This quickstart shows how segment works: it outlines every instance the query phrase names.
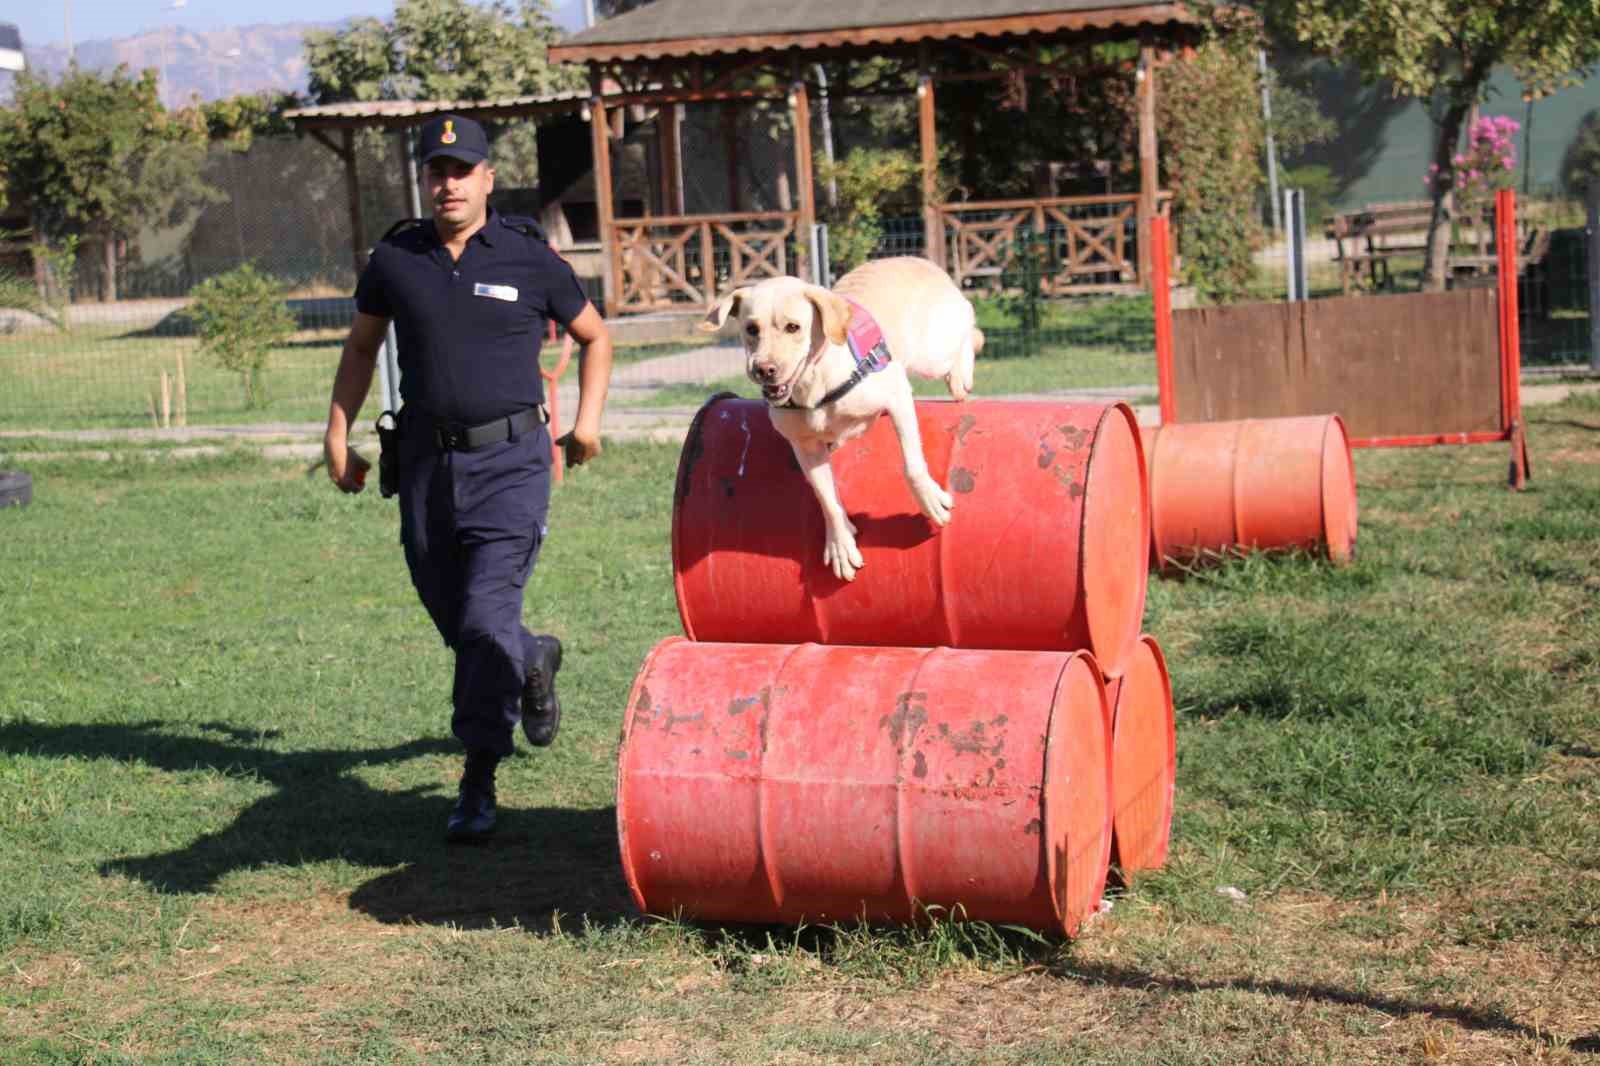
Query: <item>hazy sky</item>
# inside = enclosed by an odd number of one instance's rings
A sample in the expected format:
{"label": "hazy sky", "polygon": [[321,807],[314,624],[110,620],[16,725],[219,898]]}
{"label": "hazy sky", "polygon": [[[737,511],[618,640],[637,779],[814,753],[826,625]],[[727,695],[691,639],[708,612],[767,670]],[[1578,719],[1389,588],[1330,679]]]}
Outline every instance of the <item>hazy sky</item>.
{"label": "hazy sky", "polygon": [[[199,31],[252,24],[309,21],[335,22],[354,16],[388,17],[393,13],[394,0],[31,0],[5,0],[0,3],[0,20],[18,25],[25,47],[65,43],[69,15],[73,42],[125,37],[142,31],[177,26]],[[581,24],[582,2],[560,0],[552,6],[571,29],[577,25],[567,20],[574,6]]]}

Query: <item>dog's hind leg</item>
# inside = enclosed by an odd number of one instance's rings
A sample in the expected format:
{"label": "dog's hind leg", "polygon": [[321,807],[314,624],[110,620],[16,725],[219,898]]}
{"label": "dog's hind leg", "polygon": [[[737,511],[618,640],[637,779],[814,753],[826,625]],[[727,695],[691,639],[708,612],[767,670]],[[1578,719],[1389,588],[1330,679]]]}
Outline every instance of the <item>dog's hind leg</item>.
{"label": "dog's hind leg", "polygon": [[912,493],[924,515],[941,528],[949,522],[954,504],[953,497],[932,478],[928,470],[921,444],[912,392],[908,389],[890,403],[888,411],[902,450],[905,477]]}
{"label": "dog's hind leg", "polygon": [[856,528],[850,520],[839,498],[833,476],[827,447],[823,444],[808,448],[792,443],[792,448],[807,481],[814,493],[823,513],[825,527],[824,562],[840,580],[851,581],[864,562],[855,540]]}

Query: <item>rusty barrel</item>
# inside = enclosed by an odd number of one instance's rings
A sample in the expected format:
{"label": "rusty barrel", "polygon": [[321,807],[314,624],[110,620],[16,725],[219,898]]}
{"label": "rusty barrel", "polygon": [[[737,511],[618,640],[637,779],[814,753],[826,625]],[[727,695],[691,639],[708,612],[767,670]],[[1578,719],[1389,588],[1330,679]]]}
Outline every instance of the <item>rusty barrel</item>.
{"label": "rusty barrel", "polygon": [[1122,677],[1107,684],[1112,720],[1112,808],[1113,840],[1111,861],[1126,878],[1139,871],[1161,868],[1168,852],[1175,786],[1175,736],[1172,691],[1164,656],[1153,636],[1143,635]]}
{"label": "rusty barrel", "polygon": [[1148,574],[1148,493],[1137,421],[1128,406],[986,401],[917,403],[918,425],[930,473],[956,500],[951,522],[941,530],[921,514],[904,479],[898,441],[887,415],[834,453],[831,464],[841,500],[853,520],[865,565],[851,582],[839,581],[823,562],[823,514],[787,443],[771,425],[764,402],[714,397],[695,418],[681,456],[673,514],[672,548],[677,601],[685,633],[694,640],[1039,650],[1090,650],[1108,676],[1116,676],[1139,636]]}
{"label": "rusty barrel", "polygon": [[1087,653],[697,643],[674,637],[660,642],[646,658],[630,694],[618,756],[617,813],[623,871],[637,903],[646,912],[722,921],[777,922],[917,921],[932,906],[971,919],[1015,923],[1071,936],[1102,897],[1110,850],[1110,717],[1104,682]]}
{"label": "rusty barrel", "polygon": [[1253,550],[1302,550],[1322,554],[1338,564],[1352,559],[1357,533],[1356,480],[1346,428],[1337,414],[1303,417],[1181,424],[1142,428],[1150,482],[1152,557],[1158,566],[1170,560],[1182,563]]}

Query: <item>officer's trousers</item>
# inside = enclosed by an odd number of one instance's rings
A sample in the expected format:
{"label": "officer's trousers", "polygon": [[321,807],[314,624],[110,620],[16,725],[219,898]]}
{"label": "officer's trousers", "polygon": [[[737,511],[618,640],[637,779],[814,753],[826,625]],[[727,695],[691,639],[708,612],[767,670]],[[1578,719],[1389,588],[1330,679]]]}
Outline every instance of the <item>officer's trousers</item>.
{"label": "officer's trousers", "polygon": [[424,605],[447,646],[455,652],[452,730],[468,750],[484,750],[503,757],[513,750],[513,731],[521,716],[520,702],[526,660],[534,651],[533,637],[521,622],[523,592],[544,537],[551,483],[549,432],[543,424],[522,436],[471,451],[441,451],[424,419],[403,419],[400,453],[401,538],[412,580]]}

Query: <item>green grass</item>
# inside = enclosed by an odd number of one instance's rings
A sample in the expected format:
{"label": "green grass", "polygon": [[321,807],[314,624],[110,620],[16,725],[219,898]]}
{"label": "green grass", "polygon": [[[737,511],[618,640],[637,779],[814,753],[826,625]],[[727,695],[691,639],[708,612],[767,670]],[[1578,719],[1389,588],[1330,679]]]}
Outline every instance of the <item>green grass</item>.
{"label": "green grass", "polygon": [[448,659],[408,585],[389,501],[337,495],[320,475],[234,450],[219,458],[38,462],[32,506],[0,513],[0,1042],[5,1063],[216,1062],[1103,1063],[1586,1062],[1600,1039],[1600,451],[1600,400],[1529,410],[1535,479],[1522,495],[1504,490],[1504,446],[1358,453],[1362,511],[1358,560],[1342,570],[1303,558],[1252,558],[1151,583],[1146,625],[1167,650],[1178,710],[1179,770],[1173,853],[1167,868],[1111,895],[1115,907],[1068,946],[986,926],[937,922],[920,929],[706,927],[636,915],[618,869],[613,793],[616,742],[629,686],[647,649],[678,629],[667,549],[676,448],[616,444],[557,491],[548,543],[529,589],[527,620],[565,640],[563,733],[553,749],[511,759],[501,771],[502,834],[486,849],[446,849],[438,840],[460,762],[448,729]]}

